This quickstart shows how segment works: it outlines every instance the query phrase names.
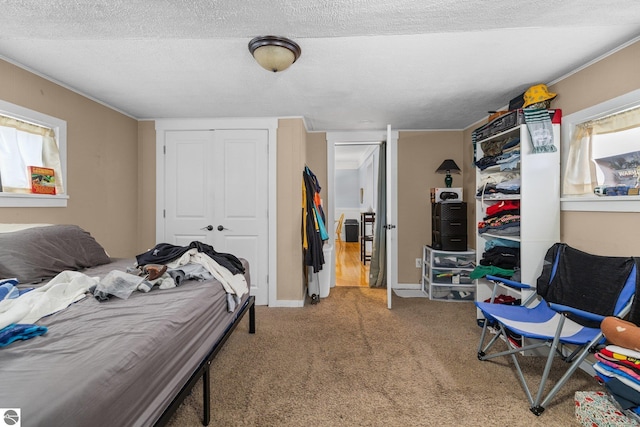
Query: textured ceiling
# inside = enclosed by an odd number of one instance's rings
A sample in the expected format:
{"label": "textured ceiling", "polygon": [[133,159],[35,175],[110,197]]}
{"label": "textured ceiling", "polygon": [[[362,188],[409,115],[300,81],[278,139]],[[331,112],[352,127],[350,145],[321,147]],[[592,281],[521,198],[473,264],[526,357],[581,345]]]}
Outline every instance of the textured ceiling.
{"label": "textured ceiling", "polygon": [[[108,0],[0,1],[0,56],[100,101],[138,119],[201,117],[229,117],[304,116],[309,130],[380,130],[391,124],[394,129],[462,129],[483,118],[488,110],[501,108],[532,84],[547,83],[640,36],[640,3],[636,0],[542,0],[527,3],[510,0],[429,1],[353,0],[334,1],[234,0]],[[256,65],[246,46],[254,36],[269,34],[291,37],[302,47],[302,56],[290,69],[280,73],[270,73]]]}

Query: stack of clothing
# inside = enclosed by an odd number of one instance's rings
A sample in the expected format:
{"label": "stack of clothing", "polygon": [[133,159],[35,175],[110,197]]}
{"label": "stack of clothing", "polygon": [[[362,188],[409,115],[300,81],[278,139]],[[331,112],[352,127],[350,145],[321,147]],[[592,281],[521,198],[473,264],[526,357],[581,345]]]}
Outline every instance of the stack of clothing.
{"label": "stack of clothing", "polygon": [[475,164],[480,170],[485,170],[489,168],[496,167],[501,171],[517,169],[520,161],[520,137],[515,137],[506,139],[495,139],[482,142],[481,147],[485,156],[475,162]]}
{"label": "stack of clothing", "polygon": [[598,361],[593,366],[599,378],[604,384],[610,395],[621,409],[628,415],[640,420],[640,352],[615,345],[608,345],[595,353],[595,357]]}
{"label": "stack of clothing", "polygon": [[518,281],[520,280],[520,242],[498,238],[486,241],[482,259],[470,274],[471,279],[478,279],[490,275],[507,278]]}
{"label": "stack of clothing", "polygon": [[479,185],[476,196],[479,197],[496,197],[507,195],[520,194],[520,178],[518,172],[520,161],[520,141],[519,137],[515,137],[504,139],[496,139],[482,142],[481,146],[485,156],[474,163],[480,170],[484,172],[485,177]]}
{"label": "stack of clothing", "polygon": [[479,234],[488,233],[501,236],[520,236],[520,202],[517,200],[504,200],[486,208],[486,215],[481,222],[478,223],[478,230]]}
{"label": "stack of clothing", "polygon": [[476,197],[488,199],[495,198],[503,198],[510,195],[519,195],[520,193],[521,182],[520,175],[513,172],[499,172],[483,177],[477,189]]}
{"label": "stack of clothing", "polygon": [[[640,326],[627,320],[607,315],[599,325],[607,341],[607,345],[599,348],[594,355],[597,361],[593,366],[596,373],[596,378],[606,387],[607,395],[598,397],[603,406],[608,405],[617,410],[619,421],[616,425],[639,425],[640,417]],[[604,415],[612,413],[611,409],[607,410],[599,409],[582,405],[581,410],[583,417],[591,420],[602,419]]]}

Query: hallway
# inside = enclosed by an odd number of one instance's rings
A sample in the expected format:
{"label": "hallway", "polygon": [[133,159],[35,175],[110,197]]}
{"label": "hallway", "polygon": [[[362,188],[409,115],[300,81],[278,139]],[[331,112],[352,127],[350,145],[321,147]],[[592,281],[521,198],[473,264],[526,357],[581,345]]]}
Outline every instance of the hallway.
{"label": "hallway", "polygon": [[336,255],[336,286],[363,287],[368,287],[369,268],[370,262],[365,266],[360,260],[360,244],[357,242],[347,242],[335,239]]}

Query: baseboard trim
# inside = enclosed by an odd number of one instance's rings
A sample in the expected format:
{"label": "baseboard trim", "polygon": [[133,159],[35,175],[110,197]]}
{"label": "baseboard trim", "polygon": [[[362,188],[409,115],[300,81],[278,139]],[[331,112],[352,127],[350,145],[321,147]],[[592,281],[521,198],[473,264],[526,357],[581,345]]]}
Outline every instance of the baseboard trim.
{"label": "baseboard trim", "polygon": [[397,285],[392,288],[395,289],[405,289],[418,290],[422,288],[421,285],[422,284],[414,284],[398,283]]}

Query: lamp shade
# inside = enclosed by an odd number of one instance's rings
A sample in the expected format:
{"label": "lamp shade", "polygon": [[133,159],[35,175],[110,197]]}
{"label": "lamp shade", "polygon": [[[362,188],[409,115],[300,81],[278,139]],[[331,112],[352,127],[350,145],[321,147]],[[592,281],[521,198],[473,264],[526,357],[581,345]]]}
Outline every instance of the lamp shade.
{"label": "lamp shade", "polygon": [[248,46],[249,50],[259,65],[269,71],[276,72],[282,71],[290,67],[301,55],[301,49],[296,43],[286,38],[274,36],[262,36],[254,38],[250,41]]}
{"label": "lamp shade", "polygon": [[447,159],[442,162],[442,164],[437,168],[436,173],[446,174],[445,179],[445,186],[449,189],[452,185],[453,180],[450,173],[460,174],[460,170],[454,160],[450,159]]}
{"label": "lamp shade", "polygon": [[441,165],[437,168],[436,173],[448,174],[453,173],[460,174],[460,170],[454,160],[450,159],[447,159],[443,161]]}

